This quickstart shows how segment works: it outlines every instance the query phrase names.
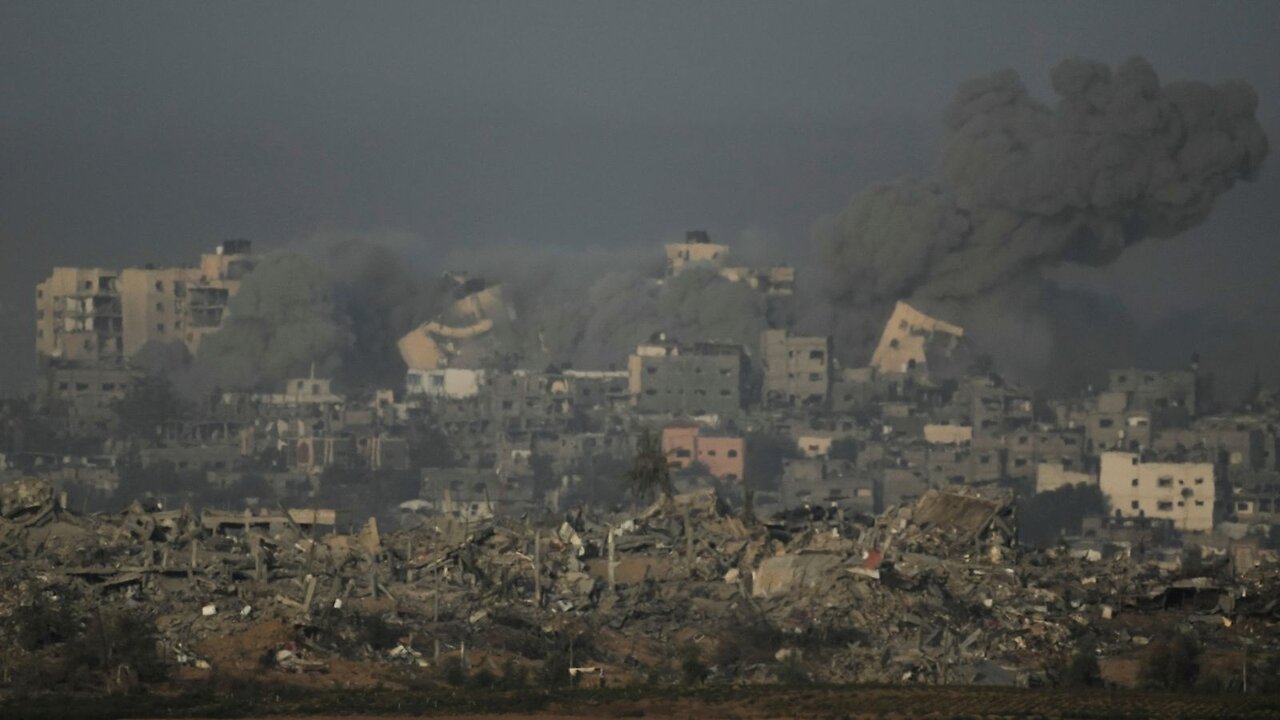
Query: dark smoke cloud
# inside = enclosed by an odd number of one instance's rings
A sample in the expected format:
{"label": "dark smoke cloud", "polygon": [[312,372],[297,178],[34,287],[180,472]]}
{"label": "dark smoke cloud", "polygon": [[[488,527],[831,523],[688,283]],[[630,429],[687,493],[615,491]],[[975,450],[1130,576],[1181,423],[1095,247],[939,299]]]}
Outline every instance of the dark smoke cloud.
{"label": "dark smoke cloud", "polygon": [[[1015,73],[1007,70],[962,84],[943,114],[946,135],[932,176],[872,186],[816,231],[818,270],[802,278],[799,331],[832,332],[845,359],[856,363],[879,331],[891,303],[902,298],[966,326],[974,342],[1014,376],[1079,385],[1098,369],[1134,360],[1134,323],[1116,303],[1058,287],[1043,278],[1043,271],[1063,263],[1107,265],[1135,242],[1173,236],[1207,219],[1216,199],[1238,180],[1254,179],[1268,151],[1268,140],[1255,119],[1257,98],[1246,84],[1161,83],[1145,60],[1134,59],[1116,68],[1080,60],[1065,61],[1051,72],[1057,102],[1050,107],[1031,97]],[[268,388],[316,363],[317,369],[352,385],[398,385],[403,376],[395,339],[447,306],[452,288],[442,277],[445,270],[462,270],[502,285],[516,315],[500,339],[502,362],[533,368],[565,363],[584,368],[619,366],[637,343],[660,331],[683,341],[736,341],[754,350],[762,328],[789,324],[747,286],[722,279],[712,268],[693,268],[662,282],[660,242],[630,242],[584,252],[516,244],[474,247],[410,264],[404,252],[424,246],[417,238],[322,237],[263,260],[233,303],[227,327],[209,338],[196,364],[199,376],[225,387]],[[751,232],[729,242],[745,263],[759,262],[767,246],[775,245]]]}
{"label": "dark smoke cloud", "polygon": [[[581,368],[622,367],[630,351],[654,334],[661,331],[682,342],[721,341],[743,344],[753,353],[761,331],[767,326],[765,301],[745,284],[727,281],[710,268],[691,268],[672,278],[660,281],[663,271],[661,242],[644,240],[615,249],[569,252],[517,246],[458,253],[450,258],[451,267],[464,267],[492,282],[501,282],[518,315],[513,346],[527,368],[566,363]],[[737,254],[750,262],[753,257]]]}
{"label": "dark smoke cloud", "polygon": [[[440,274],[416,273],[394,246],[358,237],[323,237],[302,242],[295,249],[270,253],[260,258],[229,305],[223,327],[206,337],[195,360],[186,370],[197,389],[257,390],[278,391],[283,380],[309,373],[314,364],[315,371],[346,386],[398,386],[405,372],[394,343],[402,334],[439,310],[446,293]],[[151,349],[149,355],[166,359],[164,365],[173,369],[172,357]]]}
{"label": "dark smoke cloud", "polygon": [[[1005,306],[1007,317],[1017,313],[1027,283],[1039,283],[1043,270],[1062,263],[1108,265],[1133,243],[1176,235],[1207,219],[1216,199],[1239,180],[1254,180],[1268,151],[1268,139],[1255,118],[1257,96],[1248,84],[1161,83],[1147,61],[1134,58],[1115,69],[1080,59],[1060,63],[1050,74],[1058,102],[1049,107],[1031,97],[1015,72],[1007,70],[963,83],[942,116],[947,133],[933,176],[876,185],[858,195],[847,210],[816,229],[817,248],[826,277],[824,296],[839,345],[846,349],[864,348],[887,304],[907,297],[927,307],[958,310],[960,320],[975,315],[969,308]],[[1052,309],[1037,302],[1020,310],[1033,318]]]}
{"label": "dark smoke cloud", "polygon": [[539,369],[555,363],[584,368],[623,367],[629,351],[658,331],[685,342],[718,341],[742,343],[752,353],[767,322],[764,298],[743,284],[727,281],[710,268],[694,268],[662,281],[661,243],[649,241],[620,249],[570,253],[524,246],[500,246],[430,259],[412,259],[413,238],[332,235],[300,242],[292,250],[269,253],[260,260],[231,303],[223,328],[207,336],[195,361],[183,364],[180,348],[146,348],[146,367],[184,377],[183,386],[206,389],[278,391],[282,380],[309,372],[313,362],[317,373],[337,379],[342,387],[399,387],[405,370],[395,343],[403,334],[440,313],[454,298],[455,283],[445,278],[445,271],[463,270],[490,283],[501,283],[516,320],[504,324],[495,363]]}
{"label": "dark smoke cloud", "polygon": [[263,257],[228,305],[229,316],[220,329],[203,339],[193,369],[199,385],[235,389],[280,390],[274,386],[287,377],[305,375],[313,365],[317,373],[327,376],[341,369],[343,357],[354,347],[351,324],[336,305],[334,280],[317,260],[297,252],[278,252]]}

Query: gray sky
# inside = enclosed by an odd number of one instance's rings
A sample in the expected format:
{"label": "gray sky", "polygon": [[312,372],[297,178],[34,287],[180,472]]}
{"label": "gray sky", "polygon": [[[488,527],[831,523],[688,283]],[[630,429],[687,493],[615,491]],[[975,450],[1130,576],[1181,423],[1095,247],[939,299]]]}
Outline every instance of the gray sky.
{"label": "gray sky", "polygon": [[[1260,94],[1259,116],[1274,144],[1280,141],[1280,2],[983,3],[661,2],[60,3],[1,1],[0,10],[0,325],[0,390],[12,390],[32,370],[32,287],[55,265],[186,261],[224,237],[245,237],[272,248],[322,233],[387,233],[402,237],[426,272],[438,256],[459,245],[527,243],[568,247],[652,242],[689,227],[707,227],[716,237],[765,236],[786,249],[806,242],[814,219],[841,209],[864,184],[927,171],[940,131],[938,116],[960,80],[1010,66],[1045,100],[1048,69],[1067,56],[1084,56],[1114,64],[1136,53],[1149,59],[1163,80],[1247,80]],[[1145,242],[1109,269],[1061,271],[1064,281],[1117,296],[1145,323],[1200,306],[1236,318],[1263,298],[1275,305],[1280,256],[1280,182],[1268,167],[1259,181],[1228,193],[1209,222],[1173,242]]]}

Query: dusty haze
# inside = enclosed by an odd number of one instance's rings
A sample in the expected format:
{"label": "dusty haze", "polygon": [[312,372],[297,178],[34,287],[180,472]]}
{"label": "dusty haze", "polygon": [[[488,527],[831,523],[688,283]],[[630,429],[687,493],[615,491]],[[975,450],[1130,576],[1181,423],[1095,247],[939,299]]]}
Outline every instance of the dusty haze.
{"label": "dusty haze", "polygon": [[[885,7],[814,3],[799,8],[740,3],[646,6],[608,4],[376,6],[122,5],[7,3],[0,10],[0,53],[7,75],[0,87],[0,309],[0,388],[18,390],[32,371],[32,288],[51,266],[185,261],[224,237],[248,237],[262,249],[309,250],[333,237],[367,239],[391,248],[410,277],[430,278],[458,263],[508,257],[516,247],[531,257],[657,257],[657,244],[688,227],[706,227],[715,238],[810,267],[813,228],[846,212],[855,197],[876,186],[917,195],[968,180],[954,176],[955,95],[967,81],[1010,87],[1009,67],[1024,83],[1028,104],[1052,105],[1063,92],[1053,70],[1063,59],[1083,57],[1105,64],[1119,78],[1129,57],[1145,57],[1165,92],[1180,82],[1247,83],[1256,93],[1259,128],[1274,139],[1280,105],[1280,62],[1270,42],[1280,30],[1280,8],[1266,3],[1230,5],[1168,3],[1112,5],[927,4]],[[1263,165],[1255,182],[1203,193],[1216,207],[1148,227],[1140,235],[1175,237],[1133,245],[1105,268],[1032,260],[1034,282],[993,279],[1001,298],[984,317],[1011,306],[1067,308],[998,319],[986,333],[997,346],[1032,345],[1010,364],[1040,364],[1057,337],[1080,338],[1077,353],[1131,353],[1137,362],[1178,366],[1197,349],[1219,376],[1280,378],[1271,315],[1280,305],[1273,278],[1280,265],[1276,175]],[[623,318],[656,310],[630,301],[644,260],[589,278],[557,277],[554,284],[590,293],[602,305],[570,342],[582,362],[604,362]],[[408,317],[431,289],[380,283],[372,261],[373,282],[343,282],[350,291],[382,285]],[[381,320],[371,338],[331,337],[333,351],[374,346],[410,319]],[[956,301],[940,274],[926,283],[889,283],[922,297]],[[1033,256],[1093,260],[1070,241]],[[1103,252],[1134,241],[1127,227],[1089,248]],[[676,329],[711,321],[667,308]],[[530,260],[533,270],[563,275],[554,263]],[[342,262],[311,252],[326,272]],[[332,298],[360,307],[360,296]]]}

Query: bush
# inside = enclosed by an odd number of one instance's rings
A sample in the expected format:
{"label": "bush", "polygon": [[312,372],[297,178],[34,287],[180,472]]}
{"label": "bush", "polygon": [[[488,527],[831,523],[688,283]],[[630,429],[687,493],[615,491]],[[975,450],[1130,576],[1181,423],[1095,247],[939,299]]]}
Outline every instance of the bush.
{"label": "bush", "polygon": [[45,590],[32,590],[12,616],[18,646],[31,653],[46,646],[68,642],[78,636],[81,628],[71,608],[78,597],[72,588],[60,588],[55,587]]}
{"label": "bush", "polygon": [[1081,642],[1067,660],[1063,668],[1060,681],[1062,685],[1070,687],[1089,687],[1101,685],[1101,673],[1093,643],[1086,640]]}
{"label": "bush", "polygon": [[751,618],[742,618],[738,623],[723,628],[719,634],[721,639],[712,658],[713,663],[723,670],[737,666],[772,662],[778,649],[782,648],[783,634],[762,620]]}
{"label": "bush", "polygon": [[528,675],[527,668],[515,660],[515,658],[508,658],[503,667],[503,674],[501,682],[501,688],[508,690],[518,690],[526,688],[528,683]]}
{"label": "bush", "polygon": [[84,633],[68,646],[67,660],[70,664],[106,673],[110,683],[113,677],[130,676],[140,682],[157,682],[167,678],[170,669],[159,649],[158,634],[151,618],[139,611],[116,609],[99,610],[92,616]]}
{"label": "bush", "polygon": [[593,637],[587,633],[573,634],[557,633],[547,638],[548,642],[544,661],[537,675],[539,685],[546,688],[565,687],[570,681],[569,670],[571,666],[571,660],[579,666],[588,664],[585,660],[594,654]]}
{"label": "bush", "polygon": [[679,650],[681,676],[684,684],[689,685],[698,685],[704,682],[708,674],[708,668],[701,660],[700,651],[696,644],[689,642],[681,646]]}
{"label": "bush", "polygon": [[1201,649],[1198,639],[1187,633],[1179,633],[1175,635],[1160,638],[1149,645],[1140,668],[1140,680],[1145,687],[1167,690],[1180,691],[1194,688],[1199,677],[1200,669],[1199,660]]}
{"label": "bush", "polygon": [[568,653],[557,650],[548,655],[539,670],[538,677],[539,685],[545,688],[553,688],[564,687],[569,681],[569,673],[570,665]]}
{"label": "bush", "polygon": [[468,683],[469,675],[468,669],[460,656],[455,656],[446,657],[440,667],[441,676],[444,682],[449,685],[455,687],[463,687]]}
{"label": "bush", "polygon": [[787,685],[807,685],[811,683],[812,679],[802,662],[799,652],[792,651],[780,662],[775,666],[775,677],[780,684]]}
{"label": "bush", "polygon": [[499,679],[491,670],[486,667],[481,667],[470,679],[470,685],[483,689],[492,689],[498,685]]}

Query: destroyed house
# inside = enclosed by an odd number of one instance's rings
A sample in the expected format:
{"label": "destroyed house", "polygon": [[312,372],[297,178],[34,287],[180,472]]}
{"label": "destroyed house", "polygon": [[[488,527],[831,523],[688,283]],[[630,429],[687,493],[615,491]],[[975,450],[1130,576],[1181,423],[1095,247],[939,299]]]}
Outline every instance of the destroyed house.
{"label": "destroyed house", "polygon": [[36,397],[42,409],[47,413],[64,421],[66,428],[72,435],[83,436],[104,435],[116,426],[118,419],[113,408],[115,403],[124,399],[142,374],[123,365],[60,361],[46,361],[39,370]]}
{"label": "destroyed house", "polygon": [[868,410],[881,400],[895,400],[902,396],[904,382],[901,376],[886,376],[879,374],[874,367],[833,369],[831,373],[831,385],[829,393],[829,407],[832,413],[850,413]]}
{"label": "destroyed house", "polygon": [[1231,496],[1230,503],[1230,514],[1239,522],[1258,524],[1280,524],[1280,472],[1272,471],[1242,471],[1230,473]]}
{"label": "destroyed house", "polygon": [[871,514],[877,511],[877,491],[874,475],[860,471],[850,460],[810,459],[785,459],[783,465],[783,477],[775,498],[773,493],[757,492],[757,507],[767,509],[772,501],[776,501],[780,509],[788,509],[807,505],[837,508],[852,513]]}
{"label": "destroyed house", "polygon": [[501,478],[490,471],[447,468],[427,470],[423,475],[420,497],[438,514],[471,522],[499,517],[516,517],[536,509],[532,489],[532,483],[525,479],[513,477]]}
{"label": "destroyed house", "polygon": [[1246,470],[1258,470],[1264,467],[1267,453],[1264,444],[1264,435],[1261,430],[1234,426],[1206,426],[1187,428],[1168,428],[1155,431],[1150,442],[1151,449],[1161,456],[1215,463],[1235,469]]}
{"label": "destroyed house", "polygon": [[503,431],[512,432],[557,429],[563,428],[572,417],[573,409],[567,381],[560,376],[518,370],[508,373],[489,373],[480,393],[481,401],[487,405],[487,414]]}
{"label": "destroyed house", "polygon": [[613,370],[593,371],[568,369],[563,372],[563,377],[567,383],[572,405],[576,410],[588,410],[596,408],[613,409],[621,409],[629,405],[630,398],[628,389],[629,379],[627,370]]}
{"label": "destroyed house", "polygon": [[1082,433],[1073,431],[1057,431],[1041,428],[1030,428],[1008,434],[1003,437],[1006,455],[1005,477],[1020,479],[1035,479],[1037,466],[1042,463],[1055,463],[1070,471],[1082,470],[1085,464],[1084,437]]}
{"label": "destroyed house", "polygon": [[1169,419],[1167,425],[1183,424],[1197,414],[1199,379],[1197,372],[1192,369],[1181,369],[1160,371],[1136,368],[1112,369],[1108,374],[1108,391],[1125,393],[1130,409],[1145,410]]}
{"label": "destroyed house", "polygon": [[664,248],[666,259],[666,277],[673,277],[692,265],[701,265],[713,267],[721,277],[731,282],[742,283],[766,296],[790,296],[794,293],[795,269],[789,266],[749,267],[729,265],[731,253],[729,246],[711,242],[707,232],[700,230],[687,231],[684,242],[667,243]]}
{"label": "destroyed house", "polygon": [[972,425],[976,433],[1004,433],[1024,427],[1034,420],[1034,408],[1031,394],[1020,388],[1013,387],[984,378],[969,380],[969,393],[972,403]]}
{"label": "destroyed house", "polygon": [[409,369],[427,371],[445,368],[479,368],[496,353],[501,351],[502,343],[516,317],[515,309],[506,301],[501,285],[487,285],[481,278],[452,277],[456,284],[456,301],[434,319],[423,324],[398,339],[397,346],[403,360]]}
{"label": "destroyed house", "polygon": [[952,356],[964,334],[963,328],[932,317],[903,302],[899,301],[886,324],[879,342],[873,354],[870,365],[880,373],[895,374],[909,374],[927,378],[930,365],[942,365]]}
{"label": "destroyed house", "polygon": [[1123,393],[1105,392],[1084,401],[1057,401],[1050,403],[1056,417],[1056,424],[1067,429],[1084,429],[1087,454],[1094,455],[1109,451],[1126,451],[1135,452],[1151,445],[1152,435],[1152,420],[1149,411],[1128,408],[1127,398]]}
{"label": "destroyed house", "polygon": [[[910,520],[919,542],[928,537],[931,544],[944,549],[950,553],[985,553],[1012,545],[1016,535],[1015,506],[1009,496],[983,497],[931,489],[921,496],[910,513]],[[890,518],[883,516],[878,520],[876,530],[894,533],[894,526],[882,526]]]}
{"label": "destroyed house", "polygon": [[710,264],[720,268],[728,259],[730,250],[727,245],[712,243],[706,231],[694,230],[686,232],[685,242],[669,243],[665,245],[666,263],[666,273],[669,278],[679,273],[688,265],[699,263]]}

